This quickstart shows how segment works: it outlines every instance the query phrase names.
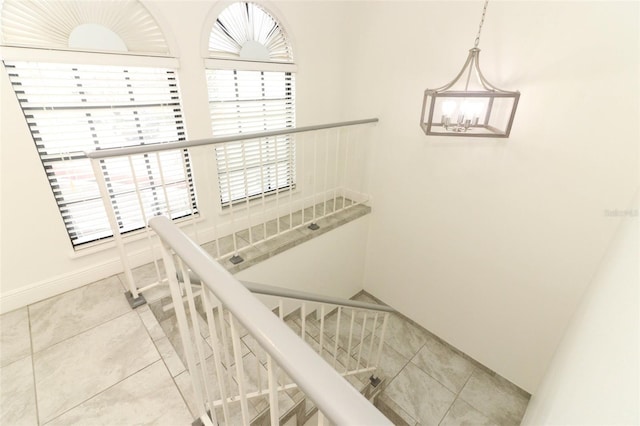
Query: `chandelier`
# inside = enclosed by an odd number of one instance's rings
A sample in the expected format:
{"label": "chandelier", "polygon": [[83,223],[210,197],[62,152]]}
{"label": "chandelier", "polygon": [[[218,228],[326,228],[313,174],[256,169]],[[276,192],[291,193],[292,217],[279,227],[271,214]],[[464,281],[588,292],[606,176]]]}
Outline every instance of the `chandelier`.
{"label": "chandelier", "polygon": [[483,11],[474,45],[470,50],[463,68],[451,82],[439,88],[425,90],[421,121],[421,126],[426,135],[481,137],[509,137],[520,94],[518,91],[508,91],[500,89],[488,82],[480,70],[479,63],[479,40],[489,0],[485,0]]}

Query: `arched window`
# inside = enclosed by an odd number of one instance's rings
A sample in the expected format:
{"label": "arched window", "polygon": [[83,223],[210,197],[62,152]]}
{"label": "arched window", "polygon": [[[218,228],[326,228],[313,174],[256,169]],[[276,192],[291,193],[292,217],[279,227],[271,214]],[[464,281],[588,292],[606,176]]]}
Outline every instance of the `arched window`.
{"label": "arched window", "polygon": [[[138,0],[116,2],[3,0],[2,9],[2,40],[5,66],[35,143],[73,247],[77,247],[112,235],[89,160],[82,151],[156,143],[186,139],[177,80],[177,60],[167,56],[170,50],[163,34],[154,18]],[[186,152],[162,154],[164,180],[172,182],[175,189],[164,192],[158,187],[159,170],[156,158],[148,158],[134,165],[137,183],[131,181],[127,159],[107,159],[102,165],[121,232],[131,231],[145,226],[134,190],[136,183],[144,201],[147,218],[162,211],[164,206],[171,205],[173,219],[190,214],[195,208],[195,196],[190,174],[189,156]],[[111,55],[95,54],[107,51]]]}
{"label": "arched window", "polygon": [[[252,2],[237,2],[228,6],[217,16],[209,34],[206,66],[206,72],[213,137],[244,133],[253,133],[295,127],[295,68],[291,46],[285,31],[276,18],[262,6]],[[216,150],[220,196],[222,205],[284,190],[292,190],[295,184],[295,154],[292,140],[288,135],[238,143]]]}

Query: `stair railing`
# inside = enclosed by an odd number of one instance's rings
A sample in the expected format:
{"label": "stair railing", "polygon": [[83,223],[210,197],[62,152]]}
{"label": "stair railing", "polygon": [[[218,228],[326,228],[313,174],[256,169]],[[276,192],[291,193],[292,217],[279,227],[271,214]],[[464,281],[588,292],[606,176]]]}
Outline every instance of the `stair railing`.
{"label": "stair railing", "polygon": [[[162,253],[187,363],[195,394],[196,416],[204,424],[209,424],[208,419],[214,424],[237,424],[250,425],[262,407],[267,406],[271,425],[280,425],[285,407],[279,407],[287,391],[298,388],[318,407],[318,424],[324,424],[326,418],[335,425],[391,425],[389,421],[337,371],[282,321],[284,314],[282,303],[276,316],[272,311],[167,218],[161,216],[151,219],[150,225],[162,242]],[[383,317],[377,339],[381,348],[387,316],[393,309],[383,306],[351,301],[349,308],[374,312]],[[266,364],[254,360],[243,349],[249,335],[264,352]],[[270,287],[250,283],[246,285],[263,294],[283,295]],[[373,324],[368,346],[372,349],[377,327]],[[198,299],[205,314],[206,326],[198,313]],[[363,337],[367,328],[366,316],[361,325],[360,333]],[[356,369],[361,373],[372,372],[372,364],[368,367]],[[351,316],[351,331],[348,340],[352,340],[355,317]],[[199,299],[194,298],[193,286],[199,287]],[[366,339],[360,336],[360,355]],[[340,306],[336,313],[337,317],[346,307]],[[307,295],[288,292],[294,297]],[[319,340],[324,339],[322,325]],[[337,334],[334,341],[341,340]],[[200,282],[191,282],[194,277]]]}
{"label": "stair railing", "polygon": [[[160,256],[155,246],[155,239],[146,225],[151,217],[161,214],[173,219],[217,260],[235,265],[243,261],[244,252],[261,243],[291,230],[306,227],[316,229],[322,219],[339,211],[356,207],[368,201],[365,180],[368,151],[365,129],[379,120],[374,118],[354,121],[285,129],[260,133],[97,150],[85,153],[90,160],[110,227],[122,264],[130,304],[134,307],[146,302],[140,293],[162,283],[162,267],[157,260]],[[258,154],[262,165],[275,161],[276,189],[250,197],[248,187],[258,185],[263,189],[267,178],[260,171],[259,176],[226,178],[226,191],[216,189],[215,176],[216,162],[211,159],[220,154],[228,170],[247,172]],[[200,183],[207,185],[209,190],[228,200],[212,210],[212,195],[201,203],[207,210],[196,203],[196,192],[201,192]],[[154,262],[155,282],[141,282],[132,271],[134,266]],[[244,179],[246,198],[235,199],[230,190],[236,179]],[[136,229],[144,229],[147,247],[141,244],[130,247],[128,243],[136,240]],[[288,158],[282,159],[277,140],[286,140],[291,148]],[[275,142],[275,154],[261,152],[265,142]],[[237,151],[239,142],[258,144],[259,148]],[[119,202],[126,203],[127,211],[118,211]],[[285,177],[277,175],[279,171],[289,173]],[[146,173],[139,173],[141,163]]]}

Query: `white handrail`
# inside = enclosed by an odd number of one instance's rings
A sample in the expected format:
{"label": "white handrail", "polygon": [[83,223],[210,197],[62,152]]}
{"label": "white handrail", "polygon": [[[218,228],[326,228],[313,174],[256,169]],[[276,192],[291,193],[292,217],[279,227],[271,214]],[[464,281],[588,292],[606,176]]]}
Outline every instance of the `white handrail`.
{"label": "white handrail", "polygon": [[[393,313],[397,311],[391,307],[386,305],[376,304],[354,300],[335,297],[323,295],[264,284],[242,280],[239,282],[246,287],[251,293],[277,297],[294,299],[327,304],[339,306],[377,311]],[[190,270],[190,281],[194,283],[200,282],[200,278]],[[177,273],[179,281],[184,281],[182,274],[179,270]]]}
{"label": "white handrail", "polygon": [[231,136],[199,139],[195,140],[181,141],[134,146],[121,148],[110,148],[83,153],[90,159],[99,159],[154,152],[181,149],[198,146],[219,144],[223,143],[263,138],[322,130],[342,127],[353,126],[379,122],[378,118],[367,119],[310,126],[285,128],[278,130],[255,133],[243,133]]}
{"label": "white handrail", "polygon": [[393,425],[378,410],[290,329],[217,262],[213,261],[203,249],[188,238],[167,217],[159,216],[150,220],[149,224],[163,242],[173,250],[193,271],[276,362],[297,384],[331,422],[337,425]]}
{"label": "white handrail", "polygon": [[239,281],[253,293],[284,298],[289,298],[332,305],[376,311],[389,312],[397,312],[392,307],[385,305],[381,305],[365,302],[322,295],[263,284],[246,281]]}

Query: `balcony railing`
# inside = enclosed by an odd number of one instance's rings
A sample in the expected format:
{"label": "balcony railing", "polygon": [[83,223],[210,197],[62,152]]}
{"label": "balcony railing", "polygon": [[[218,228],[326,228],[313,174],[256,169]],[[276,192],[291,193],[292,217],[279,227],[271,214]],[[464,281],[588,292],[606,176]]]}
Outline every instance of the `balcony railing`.
{"label": "balcony railing", "polygon": [[[153,216],[162,215],[172,218],[194,240],[205,248],[212,257],[221,262],[235,264],[243,261],[245,254],[260,245],[293,230],[308,227],[313,230],[322,219],[341,211],[355,208],[367,202],[368,131],[378,119],[363,120],[287,129],[251,134],[93,151],[88,153],[113,235],[121,260],[131,305],[145,303],[141,293],[164,282],[157,238],[146,224]],[[250,164],[244,151],[230,162],[228,152],[237,148],[238,142],[258,141],[258,147],[275,138],[285,138],[291,147],[286,184],[278,184],[283,178],[277,176],[279,168],[275,168],[277,188],[253,194],[249,191],[239,199],[230,189],[234,183],[226,176],[218,186],[216,154],[221,157],[223,165],[245,173]],[[189,155],[189,169],[185,168],[182,182],[169,179],[169,169],[176,171],[176,158]],[[133,268],[149,262],[153,263],[155,279],[142,281],[132,272]],[[123,225],[123,215],[136,218],[142,229],[132,232]],[[109,170],[117,170],[121,176],[117,184],[102,172],[110,161]],[[136,175],[141,164],[153,169],[153,173]],[[115,207],[123,200],[127,200],[127,211],[120,211]],[[263,189],[265,177],[261,171],[256,183]],[[181,191],[180,202],[172,205],[171,200]],[[146,245],[138,241],[141,237],[147,240]]]}

